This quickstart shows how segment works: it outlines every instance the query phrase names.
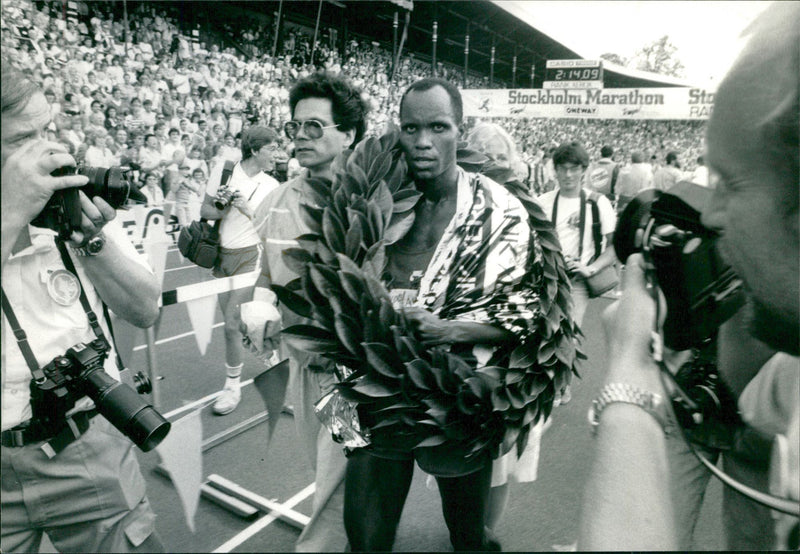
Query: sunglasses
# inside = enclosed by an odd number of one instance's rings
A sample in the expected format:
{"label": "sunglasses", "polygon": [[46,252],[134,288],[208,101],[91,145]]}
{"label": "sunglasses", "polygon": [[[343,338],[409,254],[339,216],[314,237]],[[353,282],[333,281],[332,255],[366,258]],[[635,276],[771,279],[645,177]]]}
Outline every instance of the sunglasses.
{"label": "sunglasses", "polygon": [[286,135],[290,140],[294,140],[301,126],[302,126],[303,131],[310,139],[317,139],[321,137],[325,129],[338,127],[339,124],[324,126],[319,120],[310,119],[303,122],[289,121],[284,124],[284,131]]}

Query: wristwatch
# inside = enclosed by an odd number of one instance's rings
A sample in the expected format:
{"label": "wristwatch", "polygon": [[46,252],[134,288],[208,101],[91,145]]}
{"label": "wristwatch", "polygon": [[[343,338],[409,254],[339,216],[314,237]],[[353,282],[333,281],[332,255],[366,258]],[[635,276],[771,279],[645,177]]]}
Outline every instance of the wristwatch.
{"label": "wristwatch", "polygon": [[97,256],[102,250],[106,241],[105,235],[102,232],[92,237],[81,246],[71,247],[72,251],[79,256],[86,257]]}
{"label": "wristwatch", "polygon": [[609,404],[620,402],[636,405],[644,410],[657,420],[666,434],[669,435],[667,408],[661,395],[647,391],[626,383],[609,383],[604,386],[599,395],[592,403],[588,412],[588,418],[592,428],[592,433],[596,435],[601,413]]}

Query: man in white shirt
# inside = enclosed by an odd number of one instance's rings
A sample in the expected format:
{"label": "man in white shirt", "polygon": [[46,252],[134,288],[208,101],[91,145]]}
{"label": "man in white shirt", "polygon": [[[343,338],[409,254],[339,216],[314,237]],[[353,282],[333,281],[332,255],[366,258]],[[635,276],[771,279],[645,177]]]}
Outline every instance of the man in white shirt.
{"label": "man in white shirt", "polygon": [[[213,271],[215,277],[225,277],[259,271],[262,261],[263,247],[252,221],[256,209],[270,191],[278,187],[279,183],[265,172],[273,168],[272,155],[278,147],[277,135],[272,129],[257,126],[248,128],[243,135],[241,149],[243,160],[235,165],[226,189],[234,193],[222,210],[215,206],[225,163],[220,163],[212,170],[201,210],[201,217],[214,220],[221,219],[220,232],[220,252]],[[257,273],[250,286],[219,295],[219,302],[225,319],[226,371],[227,377],[224,388],[213,406],[214,414],[225,415],[236,409],[241,397],[239,385],[242,366],[242,341],[240,307],[242,303],[252,300]]]}

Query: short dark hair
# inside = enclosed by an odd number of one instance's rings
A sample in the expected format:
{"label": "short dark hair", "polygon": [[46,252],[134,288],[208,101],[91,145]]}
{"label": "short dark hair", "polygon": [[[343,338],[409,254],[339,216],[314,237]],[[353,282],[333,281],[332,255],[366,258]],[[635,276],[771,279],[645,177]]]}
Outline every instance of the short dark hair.
{"label": "short dark hair", "polygon": [[554,167],[570,163],[581,165],[585,170],[589,164],[589,155],[580,143],[574,141],[572,142],[563,144],[556,149],[553,155],[553,161]]}
{"label": "short dark hair", "polygon": [[669,164],[673,162],[674,161],[678,160],[679,156],[677,152],[675,151],[671,151],[666,154],[666,158],[665,159],[667,164]]}
{"label": "short dark hair", "polygon": [[463,102],[461,94],[457,87],[447,80],[439,78],[430,77],[419,80],[413,83],[406,89],[401,98],[400,105],[400,113],[402,113],[402,107],[407,95],[411,92],[422,92],[430,90],[437,86],[444,88],[450,98],[455,118],[458,125],[462,124],[463,116]]}
{"label": "short dark hair", "polygon": [[[260,126],[251,126],[242,133],[242,140],[241,145],[242,159],[245,160],[253,156],[253,152],[260,150],[265,145],[275,143],[278,139],[278,134],[271,128]],[[229,134],[225,136],[231,136]]]}
{"label": "short dark hair", "polygon": [[605,158],[609,158],[613,156],[614,152],[613,148],[607,145],[602,147],[600,151],[601,155],[601,157]]}
{"label": "short dark hair", "polygon": [[631,155],[631,162],[634,163],[642,163],[644,159],[644,155],[640,152],[633,152]]}
{"label": "short dark hair", "polygon": [[361,96],[361,91],[344,78],[328,72],[319,72],[298,81],[292,88],[289,94],[290,111],[293,118],[296,106],[300,100],[308,98],[321,98],[330,100],[333,122],[338,125],[341,131],[355,130],[355,136],[353,146],[362,139],[366,131],[368,106]]}

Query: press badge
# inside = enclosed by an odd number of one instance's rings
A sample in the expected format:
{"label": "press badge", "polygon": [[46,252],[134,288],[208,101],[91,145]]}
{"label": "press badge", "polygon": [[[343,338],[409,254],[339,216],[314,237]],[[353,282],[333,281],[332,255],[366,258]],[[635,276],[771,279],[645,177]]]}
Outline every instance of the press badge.
{"label": "press badge", "polygon": [[56,270],[47,270],[47,288],[49,296],[58,304],[64,306],[69,306],[75,303],[80,296],[81,288],[79,279],[72,273],[65,269],[58,269]]}

